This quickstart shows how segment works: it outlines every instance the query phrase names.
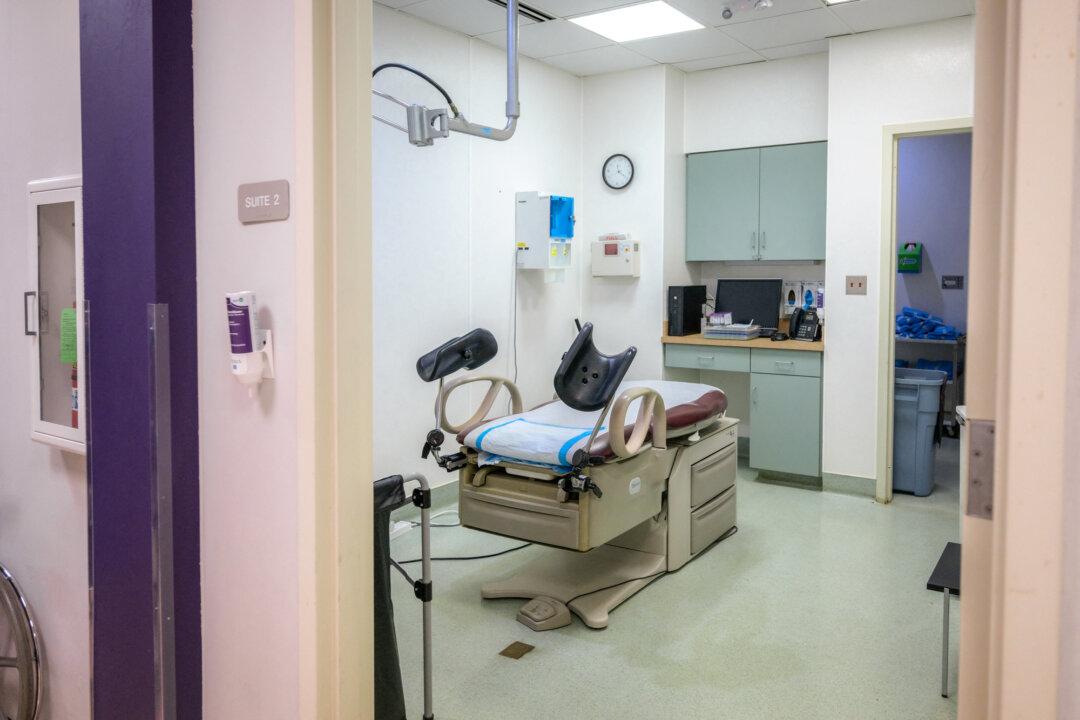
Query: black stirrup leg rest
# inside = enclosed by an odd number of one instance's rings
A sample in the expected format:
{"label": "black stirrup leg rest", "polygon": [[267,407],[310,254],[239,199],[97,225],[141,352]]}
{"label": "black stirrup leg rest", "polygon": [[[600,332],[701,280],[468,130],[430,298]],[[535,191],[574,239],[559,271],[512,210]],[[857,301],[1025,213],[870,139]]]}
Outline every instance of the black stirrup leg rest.
{"label": "black stirrup leg rest", "polygon": [[554,378],[555,391],[559,398],[571,408],[581,411],[594,411],[604,408],[613,397],[636,355],[636,347],[632,347],[614,356],[605,355],[596,348],[592,340],[593,325],[587,322],[582,328],[563,358]]}
{"label": "black stirrup leg rest", "polygon": [[441,379],[463,368],[471,370],[483,365],[495,357],[498,351],[498,344],[492,333],[485,329],[477,328],[462,336],[451,339],[418,359],[416,365],[417,373],[426,383]]}

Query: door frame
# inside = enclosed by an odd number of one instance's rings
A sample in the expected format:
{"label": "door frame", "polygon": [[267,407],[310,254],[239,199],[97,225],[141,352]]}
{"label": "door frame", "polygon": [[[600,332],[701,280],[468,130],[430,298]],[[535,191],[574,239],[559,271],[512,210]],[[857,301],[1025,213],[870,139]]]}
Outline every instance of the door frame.
{"label": "door frame", "polygon": [[895,365],[894,314],[897,262],[895,247],[897,182],[897,157],[899,140],[908,137],[955,134],[972,131],[973,117],[967,116],[883,126],[880,277],[879,288],[878,416],[877,463],[875,498],[879,503],[891,502],[893,491],[893,428]]}
{"label": "door frame", "polygon": [[298,423],[302,438],[299,461],[300,575],[297,582],[301,607],[314,611],[300,613],[301,676],[299,686],[301,720],[367,720],[374,708],[373,587],[373,525],[372,296],[371,119],[370,106],[373,0],[307,0],[296,3],[295,30],[297,179],[293,215],[297,223],[298,286],[311,289],[298,300],[298,345],[314,349],[299,356],[298,371],[311,391],[298,404]]}

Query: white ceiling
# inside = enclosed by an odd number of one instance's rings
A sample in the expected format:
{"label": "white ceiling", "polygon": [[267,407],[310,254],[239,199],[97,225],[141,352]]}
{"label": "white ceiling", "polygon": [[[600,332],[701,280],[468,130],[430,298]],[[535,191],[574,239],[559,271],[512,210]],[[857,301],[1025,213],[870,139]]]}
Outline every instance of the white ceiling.
{"label": "white ceiling", "polygon": [[[539,23],[523,17],[519,26],[519,47],[522,54],[582,76],[661,64],[673,64],[688,72],[827,51],[829,37],[963,16],[974,13],[975,0],[858,0],[830,6],[823,0],[773,0],[773,8],[754,9],[754,0],[666,0],[671,4],[707,27],[702,29],[656,38],[616,43],[565,20],[604,9],[638,3],[643,0],[524,0],[524,4],[557,18]],[[381,4],[505,48],[505,9],[489,0],[375,0]],[[725,5],[734,12],[729,21],[721,16]]]}

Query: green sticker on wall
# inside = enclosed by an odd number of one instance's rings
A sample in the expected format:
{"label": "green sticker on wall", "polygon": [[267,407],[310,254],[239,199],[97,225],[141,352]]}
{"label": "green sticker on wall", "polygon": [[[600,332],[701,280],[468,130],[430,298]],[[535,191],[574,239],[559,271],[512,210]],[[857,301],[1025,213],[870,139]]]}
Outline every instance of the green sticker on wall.
{"label": "green sticker on wall", "polygon": [[65,308],[61,310],[60,327],[60,363],[73,364],[77,362],[77,325],[76,312],[74,308]]}

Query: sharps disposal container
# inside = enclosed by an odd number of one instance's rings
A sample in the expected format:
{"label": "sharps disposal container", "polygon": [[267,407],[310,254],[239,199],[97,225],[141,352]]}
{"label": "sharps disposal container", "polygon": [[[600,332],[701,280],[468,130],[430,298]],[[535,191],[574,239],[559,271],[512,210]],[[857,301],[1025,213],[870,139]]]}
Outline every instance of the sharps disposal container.
{"label": "sharps disposal container", "polygon": [[935,452],[934,433],[940,404],[941,388],[947,377],[947,373],[936,370],[905,368],[895,368],[894,415],[893,490],[913,493],[918,496],[928,496],[933,489]]}

